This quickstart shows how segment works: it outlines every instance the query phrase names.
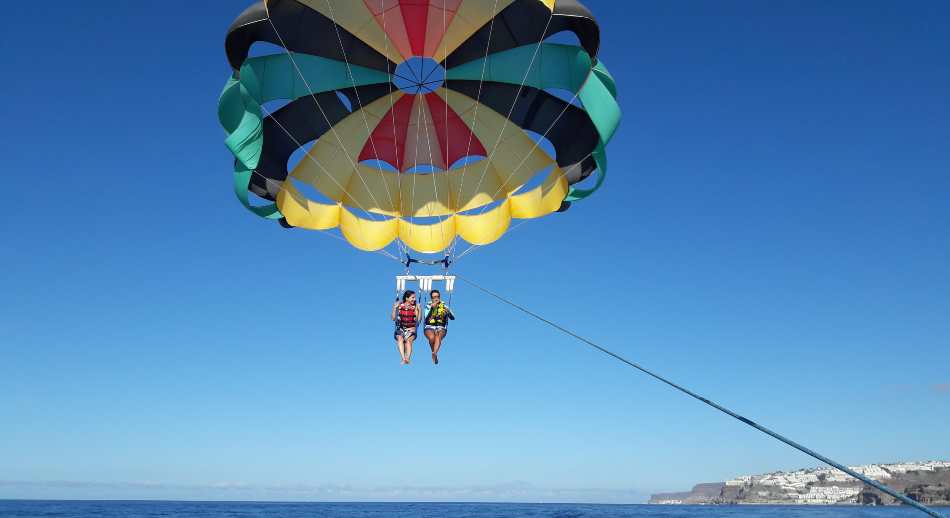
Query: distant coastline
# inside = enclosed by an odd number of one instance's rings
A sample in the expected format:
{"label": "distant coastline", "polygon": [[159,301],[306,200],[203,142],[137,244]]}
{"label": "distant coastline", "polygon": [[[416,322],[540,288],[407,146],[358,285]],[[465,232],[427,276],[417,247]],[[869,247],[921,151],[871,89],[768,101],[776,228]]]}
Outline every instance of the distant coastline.
{"label": "distant coastline", "polygon": [[[691,491],[653,494],[649,500],[649,504],[684,505],[725,505],[748,504],[791,505],[899,505],[896,499],[877,490],[844,473],[832,468],[811,468],[787,472],[775,472],[756,475],[745,475],[723,482],[696,484]],[[923,461],[864,465],[851,467],[855,471],[889,486],[926,505],[950,506],[950,461]]]}

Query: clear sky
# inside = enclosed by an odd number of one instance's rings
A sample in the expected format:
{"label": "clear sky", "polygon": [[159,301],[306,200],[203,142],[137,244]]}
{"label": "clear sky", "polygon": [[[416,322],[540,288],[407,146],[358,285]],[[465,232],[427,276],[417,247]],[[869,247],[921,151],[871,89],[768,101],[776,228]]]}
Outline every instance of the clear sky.
{"label": "clear sky", "polygon": [[[387,317],[397,264],[317,233],[286,230],[246,213],[231,192],[231,160],[216,118],[216,99],[229,73],[223,50],[224,32],[245,2],[8,3],[0,25],[5,211],[0,223],[0,497],[106,498],[483,499],[641,501],[650,493],[743,474],[816,465],[813,460],[465,287],[452,300],[458,315],[436,368],[423,353],[401,368]],[[602,191],[569,211],[523,225],[497,243],[460,260],[456,270],[673,379],[848,464],[950,457],[950,101],[950,3],[944,2],[639,2],[588,0],[602,28],[602,59],[616,78],[625,118],[609,149],[612,170]]]}

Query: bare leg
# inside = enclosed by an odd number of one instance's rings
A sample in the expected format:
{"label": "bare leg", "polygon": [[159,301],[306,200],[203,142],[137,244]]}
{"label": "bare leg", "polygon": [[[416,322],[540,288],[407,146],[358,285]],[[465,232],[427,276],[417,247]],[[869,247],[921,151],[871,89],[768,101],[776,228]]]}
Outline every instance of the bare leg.
{"label": "bare leg", "polygon": [[431,355],[433,364],[438,364],[437,349],[436,343],[438,339],[438,336],[436,331],[432,329],[425,329],[425,335],[429,342],[430,348],[432,353]]}
{"label": "bare leg", "polygon": [[405,343],[405,350],[406,348],[405,357],[405,363],[409,364],[411,359],[413,348],[413,343],[415,339],[415,335],[411,335],[410,337],[406,338]]}
{"label": "bare leg", "polygon": [[438,353],[441,347],[442,342],[447,332],[445,328],[434,333],[433,341],[431,341],[432,349],[433,362],[438,365]]}
{"label": "bare leg", "polygon": [[438,364],[438,359],[436,354],[436,350],[435,341],[437,340],[437,336],[436,332],[432,329],[425,329],[424,334],[428,341],[432,352],[432,360],[434,364]]}
{"label": "bare leg", "polygon": [[396,337],[397,347],[399,353],[402,359],[402,364],[408,363],[405,351],[404,338],[400,332]]}

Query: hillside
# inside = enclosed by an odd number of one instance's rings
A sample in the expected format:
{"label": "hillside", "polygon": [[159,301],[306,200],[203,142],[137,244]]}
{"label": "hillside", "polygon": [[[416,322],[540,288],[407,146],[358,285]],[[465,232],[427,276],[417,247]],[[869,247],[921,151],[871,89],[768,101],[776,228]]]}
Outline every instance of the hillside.
{"label": "hillside", "polygon": [[[758,475],[744,475],[722,483],[707,483],[695,485],[692,491],[676,493],[661,493],[653,495],[648,503],[659,504],[778,504],[800,505],[805,504],[829,505],[833,504],[892,505],[900,503],[893,498],[865,485],[857,479],[831,468],[813,468],[787,472],[776,472]],[[950,461],[929,461],[925,462],[905,462],[885,464],[871,464],[852,467],[855,471],[896,489],[927,505],[950,505]]]}

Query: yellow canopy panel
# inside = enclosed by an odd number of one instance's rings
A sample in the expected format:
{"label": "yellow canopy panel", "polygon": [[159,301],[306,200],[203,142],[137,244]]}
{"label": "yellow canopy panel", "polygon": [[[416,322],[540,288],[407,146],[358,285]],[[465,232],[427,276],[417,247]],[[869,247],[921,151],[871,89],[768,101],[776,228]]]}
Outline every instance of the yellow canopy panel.
{"label": "yellow canopy panel", "polygon": [[368,251],[378,250],[387,246],[397,237],[414,250],[424,253],[434,253],[445,249],[457,235],[468,242],[481,245],[490,243],[501,237],[507,230],[512,218],[529,219],[541,217],[557,210],[568,190],[567,180],[560,168],[554,167],[545,181],[540,185],[526,192],[509,197],[496,207],[486,210],[477,210],[470,214],[452,213],[434,224],[415,223],[402,218],[370,219],[359,216],[341,205],[320,203],[306,198],[297,190],[292,181],[285,181],[277,198],[277,205],[289,224],[298,227],[319,230],[325,230],[339,226],[344,236],[354,247]]}

